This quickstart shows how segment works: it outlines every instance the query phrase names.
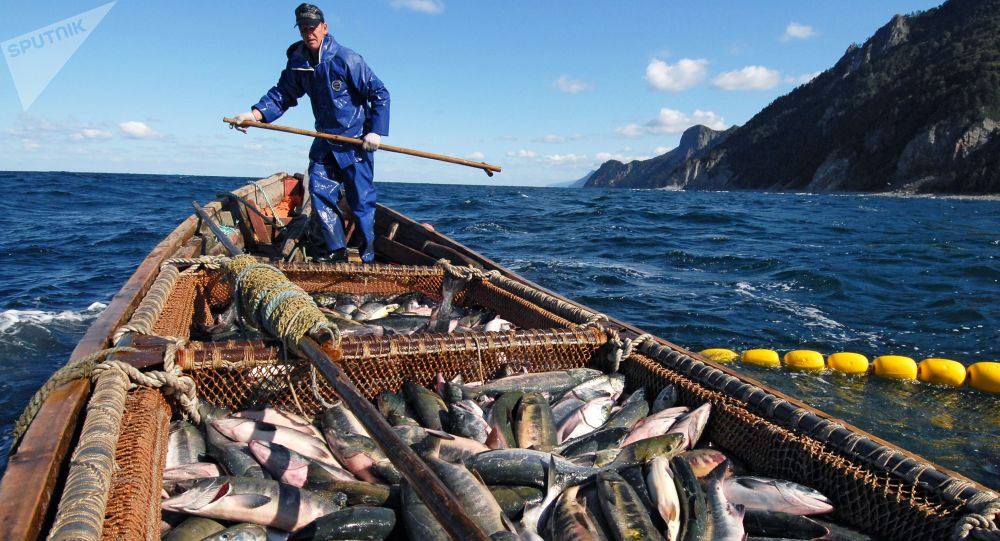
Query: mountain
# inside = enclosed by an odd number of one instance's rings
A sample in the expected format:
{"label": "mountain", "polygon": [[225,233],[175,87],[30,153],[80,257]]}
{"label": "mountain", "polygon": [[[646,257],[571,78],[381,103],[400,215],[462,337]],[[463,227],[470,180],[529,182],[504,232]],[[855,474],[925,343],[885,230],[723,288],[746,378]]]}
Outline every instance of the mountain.
{"label": "mountain", "polygon": [[698,124],[686,130],[682,135],[679,145],[674,149],[654,158],[642,161],[636,160],[627,164],[614,160],[606,162],[597,170],[591,173],[584,187],[611,187],[644,188],[683,187],[683,179],[674,178],[671,173],[688,160],[700,158],[717,145],[726,139],[735,128],[724,131],[717,131]]}
{"label": "mountain", "polygon": [[584,187],[590,178],[596,171],[590,171],[579,179],[571,181],[565,181],[551,184],[546,187],[562,187],[575,188]]}
{"label": "mountain", "polygon": [[691,141],[678,156],[690,131],[705,135],[707,128],[697,126],[684,133],[681,146],[661,157],[624,164],[610,160],[602,165],[586,185],[648,188],[670,186],[688,189],[740,189],[981,194],[1000,193],[1000,0],[951,0],[936,9],[895,17],[861,45],[851,45],[841,59],[831,68],[767,106],[744,125],[715,136],[700,148]]}

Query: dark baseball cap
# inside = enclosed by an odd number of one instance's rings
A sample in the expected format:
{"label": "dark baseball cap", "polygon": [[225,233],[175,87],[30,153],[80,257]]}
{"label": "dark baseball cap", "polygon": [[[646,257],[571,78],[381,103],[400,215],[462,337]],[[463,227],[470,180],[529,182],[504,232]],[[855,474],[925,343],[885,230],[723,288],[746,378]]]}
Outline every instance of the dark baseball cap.
{"label": "dark baseball cap", "polygon": [[317,6],[306,3],[301,3],[295,10],[296,22],[296,26],[309,28],[317,26],[325,21],[323,13]]}

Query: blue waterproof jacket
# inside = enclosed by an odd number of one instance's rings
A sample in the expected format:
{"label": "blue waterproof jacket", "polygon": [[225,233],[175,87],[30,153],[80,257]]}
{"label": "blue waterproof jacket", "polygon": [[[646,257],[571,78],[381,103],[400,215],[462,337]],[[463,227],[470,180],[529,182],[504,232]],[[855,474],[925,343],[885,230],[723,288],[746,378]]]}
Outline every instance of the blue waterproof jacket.
{"label": "blue waterproof jacket", "polygon": [[[276,120],[289,108],[295,106],[302,95],[309,94],[315,121],[315,131],[357,138],[368,132],[375,132],[382,136],[388,136],[390,94],[381,81],[356,52],[340,45],[328,33],[319,51],[319,60],[314,63],[302,40],[293,44],[287,50],[288,61],[276,84],[253,107],[261,112],[264,122],[270,123]],[[361,147],[316,138],[310,150],[309,159],[322,162],[330,151],[340,167],[344,168],[370,157]]]}

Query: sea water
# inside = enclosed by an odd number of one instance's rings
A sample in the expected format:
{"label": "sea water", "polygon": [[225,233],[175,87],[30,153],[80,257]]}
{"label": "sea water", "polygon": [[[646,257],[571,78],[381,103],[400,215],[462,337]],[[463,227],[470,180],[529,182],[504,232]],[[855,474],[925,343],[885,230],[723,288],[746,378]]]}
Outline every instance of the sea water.
{"label": "sea water", "polygon": [[[547,288],[692,350],[721,346],[739,351],[752,348],[814,349],[823,353],[854,351],[870,356],[895,353],[915,358],[946,357],[966,363],[1000,359],[1000,201],[988,199],[865,195],[534,188],[378,183],[380,201],[434,228]],[[0,450],[4,465],[13,423],[33,393],[66,359],[80,337],[152,247],[192,212],[190,200],[206,202],[253,179],[185,176],[0,172],[7,199],[0,249]],[[733,368],[863,429],[995,489],[1000,488],[1000,397],[971,390],[830,374],[800,373],[736,363]]]}

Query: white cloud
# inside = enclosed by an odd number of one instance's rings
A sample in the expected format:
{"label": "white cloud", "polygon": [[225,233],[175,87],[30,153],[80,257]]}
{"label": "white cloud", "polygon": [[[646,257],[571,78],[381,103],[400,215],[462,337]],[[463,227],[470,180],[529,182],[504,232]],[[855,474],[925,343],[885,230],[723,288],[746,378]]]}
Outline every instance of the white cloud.
{"label": "white cloud", "polygon": [[104,139],[109,139],[114,135],[110,132],[103,130],[91,128],[84,128],[78,132],[74,133],[69,136],[73,141]]}
{"label": "white cloud", "polygon": [[471,160],[479,160],[481,161],[485,159],[485,154],[479,151],[475,151],[467,155],[467,158]]}
{"label": "white cloud", "polygon": [[763,90],[772,88],[779,84],[781,78],[779,72],[762,66],[748,66],[741,69],[722,73],[717,76],[713,79],[713,85],[724,90]]}
{"label": "white cloud", "polygon": [[119,127],[126,137],[137,139],[154,139],[162,136],[144,123],[137,121],[128,121],[119,124]]}
{"label": "white cloud", "polygon": [[391,0],[392,7],[398,9],[404,9],[429,14],[438,14],[444,12],[444,3],[439,0]]}
{"label": "white cloud", "polygon": [[636,138],[640,137],[646,133],[646,131],[642,126],[632,123],[634,124],[629,124],[621,128],[616,129],[616,133],[621,136],[629,138]]}
{"label": "white cloud", "polygon": [[644,125],[630,124],[616,130],[617,134],[624,137],[635,138],[651,134],[659,135],[680,133],[692,126],[700,124],[715,130],[721,130],[727,128],[725,119],[713,112],[697,109],[690,115],[680,111],[667,108],[662,108],[656,117],[648,121]]}
{"label": "white cloud", "polygon": [[654,154],[658,156],[666,153],[674,149],[676,147],[659,146],[654,149]]}
{"label": "white cloud", "polygon": [[565,75],[561,75],[557,80],[553,82],[553,86],[560,91],[569,94],[576,94],[592,90],[593,86],[592,84],[584,81],[572,79]]}
{"label": "white cloud", "polygon": [[625,154],[630,150],[627,148],[622,152],[617,153],[605,152],[598,152],[595,156],[596,160],[601,163],[611,160],[615,160],[623,163],[627,163],[632,161],[649,159],[651,156]]}
{"label": "white cloud", "polygon": [[535,140],[537,142],[552,144],[556,144],[581,140],[585,138],[583,134],[576,134],[565,136],[553,134],[548,134]]}
{"label": "white cloud", "polygon": [[816,77],[822,73],[822,71],[819,71],[811,73],[804,74],[797,76],[786,76],[784,80],[786,83],[798,85],[804,84],[809,82]]}
{"label": "white cloud", "polygon": [[654,58],[647,66],[645,78],[653,89],[664,91],[683,91],[700,83],[707,75],[707,69],[708,59],[692,59],[685,58],[672,65]]}
{"label": "white cloud", "polygon": [[538,156],[536,152],[524,149],[520,149],[516,151],[509,151],[505,154],[509,157],[524,158],[533,158]]}
{"label": "white cloud", "polygon": [[789,41],[793,39],[807,39],[817,35],[816,31],[810,26],[801,24],[793,21],[788,24],[784,33],[781,39],[783,41]]}
{"label": "white cloud", "polygon": [[545,159],[551,163],[557,165],[570,164],[588,161],[588,157],[585,155],[581,155],[570,153],[566,154],[545,155]]}

